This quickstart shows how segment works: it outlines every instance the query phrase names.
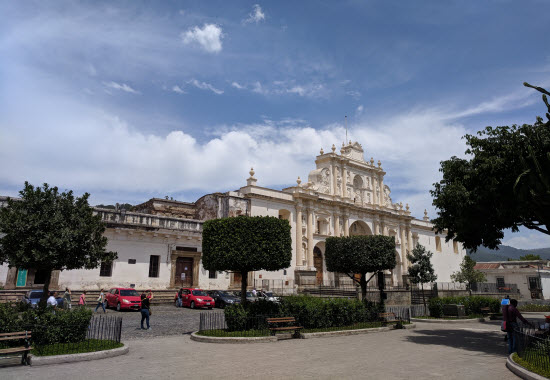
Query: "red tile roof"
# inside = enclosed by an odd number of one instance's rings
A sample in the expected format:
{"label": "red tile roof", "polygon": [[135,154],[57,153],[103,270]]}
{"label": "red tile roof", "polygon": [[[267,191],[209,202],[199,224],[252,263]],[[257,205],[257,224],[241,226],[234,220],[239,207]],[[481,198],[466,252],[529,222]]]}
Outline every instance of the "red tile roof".
{"label": "red tile roof", "polygon": [[487,269],[498,269],[500,265],[500,263],[477,263],[474,268],[474,269],[478,270]]}

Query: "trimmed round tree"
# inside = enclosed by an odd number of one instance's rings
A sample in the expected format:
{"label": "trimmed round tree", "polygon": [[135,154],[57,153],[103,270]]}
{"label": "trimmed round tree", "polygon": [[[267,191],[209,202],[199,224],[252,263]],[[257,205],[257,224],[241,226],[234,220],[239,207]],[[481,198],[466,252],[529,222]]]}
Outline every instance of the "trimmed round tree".
{"label": "trimmed round tree", "polygon": [[275,271],[290,267],[292,255],[291,227],[288,221],[274,217],[257,217],[240,216],[238,217],[217,219],[206,221],[203,226],[202,260],[204,268],[208,270],[239,272],[242,278],[241,283],[241,299],[244,304],[246,300],[247,278],[249,272],[261,270]]}
{"label": "trimmed round tree", "polygon": [[42,302],[47,299],[52,270],[95,269],[103,262],[111,262],[117,258],[117,254],[106,250],[107,239],[103,234],[106,228],[99,215],[94,215],[94,209],[88,205],[89,194],[85,193],[82,197],[75,197],[72,191],[60,193],[57,187],[51,187],[47,184],[36,188],[25,181],[25,187],[20,193],[21,200],[8,199],[7,207],[0,209],[0,230],[4,235],[0,240],[0,263],[7,262],[11,267],[42,270],[46,272]]}
{"label": "trimmed round tree", "polygon": [[[394,237],[379,235],[370,235],[368,236],[332,237],[326,238],[326,245],[325,260],[328,271],[335,272],[344,273],[361,286],[362,296],[362,300],[366,299],[367,284],[374,276],[377,273],[384,270],[392,270],[396,265],[396,246]],[[367,281],[366,273],[374,273]],[[360,274],[360,278],[358,281],[355,274]]]}

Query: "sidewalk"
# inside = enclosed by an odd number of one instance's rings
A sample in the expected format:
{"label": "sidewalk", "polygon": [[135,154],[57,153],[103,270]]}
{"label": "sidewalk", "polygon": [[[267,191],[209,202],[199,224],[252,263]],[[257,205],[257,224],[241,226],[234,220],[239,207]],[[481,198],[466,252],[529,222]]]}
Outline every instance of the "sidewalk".
{"label": "sidewalk", "polygon": [[202,343],[191,341],[188,335],[164,337],[129,341],[130,353],[124,356],[96,361],[40,367],[19,367],[1,368],[2,379],[21,379],[25,377],[44,379],[71,378],[75,379],[94,378],[112,379],[127,378],[171,379],[192,378],[218,378],[231,379],[254,378],[270,379],[293,378],[330,379],[334,378],[389,379],[518,379],[505,366],[506,357],[503,336],[497,325],[478,323],[457,324],[446,326],[418,323],[416,329],[391,331],[386,333],[301,340],[280,341],[275,343],[234,345]]}

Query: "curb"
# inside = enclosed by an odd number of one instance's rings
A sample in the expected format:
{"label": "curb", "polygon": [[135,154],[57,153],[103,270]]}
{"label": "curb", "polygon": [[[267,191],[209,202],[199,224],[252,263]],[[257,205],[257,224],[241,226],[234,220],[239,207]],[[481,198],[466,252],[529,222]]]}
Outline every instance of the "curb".
{"label": "curb", "polygon": [[512,358],[513,353],[512,355],[507,356],[506,366],[509,370],[521,378],[527,380],[547,380],[547,378],[530,371],[525,368],[514,362]]}
{"label": "curb", "polygon": [[[191,340],[207,343],[236,343],[240,344],[253,343],[265,343],[276,342],[283,339],[289,339],[292,334],[279,334],[279,336],[255,337],[232,337],[228,338],[218,337],[208,337],[199,335],[195,332],[191,334]],[[350,330],[331,331],[327,332],[305,333],[301,333],[301,338],[308,339],[335,336],[344,336],[365,334],[383,332],[397,330],[389,327],[379,327],[377,328],[373,328]],[[416,328],[416,324],[412,323],[408,325],[404,325],[404,329],[411,329]],[[283,337],[280,335],[286,335]]]}
{"label": "curb", "polygon": [[198,335],[196,331],[191,334],[191,339],[198,342],[209,343],[235,343],[240,344],[263,343],[275,342],[278,340],[276,336],[254,337],[213,337]]}
{"label": "curb", "polygon": [[97,360],[101,359],[114,357],[127,354],[129,352],[129,348],[126,344],[122,347],[112,349],[100,351],[76,354],[59,355],[51,356],[37,356],[31,355],[31,366],[37,366],[84,361]]}
{"label": "curb", "polygon": [[450,320],[442,319],[428,319],[410,318],[411,322],[415,322],[434,323],[446,323],[444,324],[451,323],[463,323],[480,322],[484,322],[485,320],[484,318],[462,319],[454,319]]}

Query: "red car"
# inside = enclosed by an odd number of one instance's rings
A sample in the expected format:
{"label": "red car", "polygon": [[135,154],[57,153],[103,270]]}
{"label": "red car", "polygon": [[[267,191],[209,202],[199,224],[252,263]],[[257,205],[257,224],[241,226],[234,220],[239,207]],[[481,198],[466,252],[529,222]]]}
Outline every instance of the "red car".
{"label": "red car", "polygon": [[198,308],[206,307],[211,310],[215,305],[215,301],[209,296],[203,290],[195,288],[184,288],[182,296],[182,306],[187,306],[193,309]]}
{"label": "red car", "polygon": [[118,312],[124,309],[141,310],[141,299],[139,293],[135,289],[129,288],[112,288],[106,295],[106,306],[107,308],[111,307],[116,309]]}

